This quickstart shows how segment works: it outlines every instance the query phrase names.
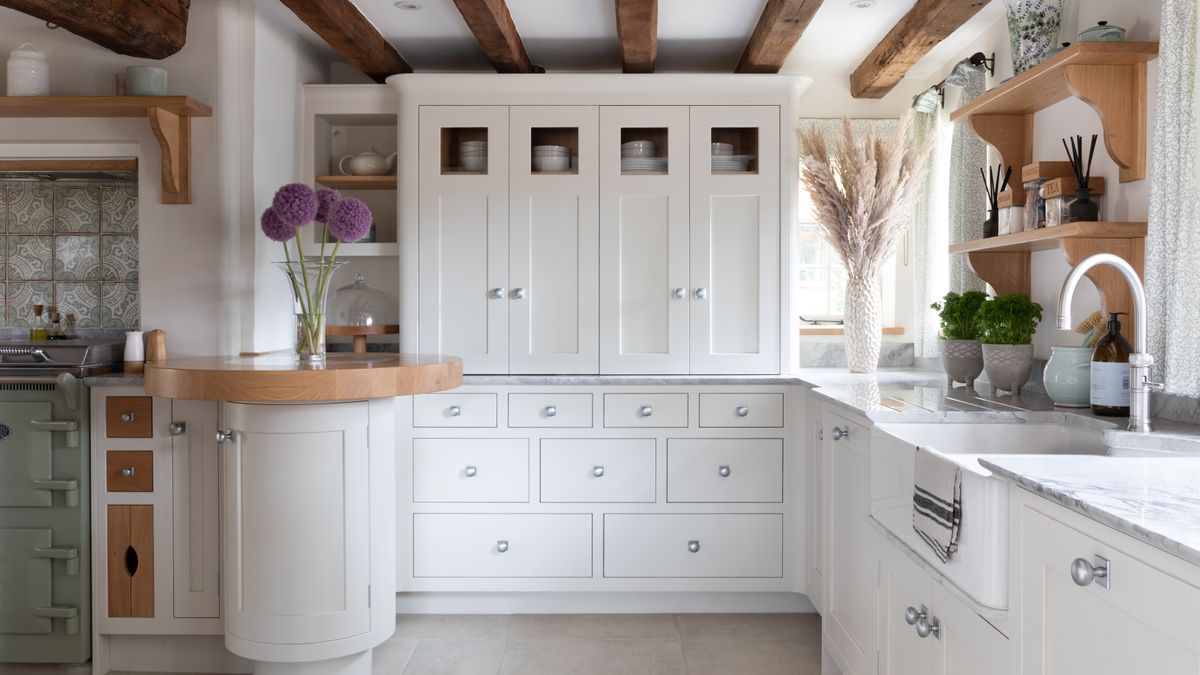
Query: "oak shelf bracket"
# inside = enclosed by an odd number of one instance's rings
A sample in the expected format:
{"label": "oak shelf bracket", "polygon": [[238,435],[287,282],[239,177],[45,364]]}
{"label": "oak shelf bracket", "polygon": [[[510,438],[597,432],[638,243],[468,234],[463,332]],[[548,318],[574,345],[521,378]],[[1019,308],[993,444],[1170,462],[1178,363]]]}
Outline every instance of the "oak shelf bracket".
{"label": "oak shelf bracket", "polygon": [[212,107],[186,96],[79,96],[48,96],[44,97],[0,97],[0,117],[147,117],[161,152],[161,202],[168,204],[191,204],[190,177],[191,141],[190,143],[191,117],[212,117]]}

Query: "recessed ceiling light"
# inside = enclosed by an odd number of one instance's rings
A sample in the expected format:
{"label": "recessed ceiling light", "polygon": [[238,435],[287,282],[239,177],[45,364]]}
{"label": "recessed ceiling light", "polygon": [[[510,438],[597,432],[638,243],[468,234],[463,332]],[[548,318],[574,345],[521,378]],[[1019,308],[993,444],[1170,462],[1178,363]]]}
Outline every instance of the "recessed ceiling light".
{"label": "recessed ceiling light", "polygon": [[850,7],[856,9],[868,9],[874,7],[876,4],[877,0],[852,0],[848,3]]}
{"label": "recessed ceiling light", "polygon": [[409,0],[401,0],[394,3],[395,7],[402,10],[410,11],[414,11],[422,9],[422,5],[420,3]]}

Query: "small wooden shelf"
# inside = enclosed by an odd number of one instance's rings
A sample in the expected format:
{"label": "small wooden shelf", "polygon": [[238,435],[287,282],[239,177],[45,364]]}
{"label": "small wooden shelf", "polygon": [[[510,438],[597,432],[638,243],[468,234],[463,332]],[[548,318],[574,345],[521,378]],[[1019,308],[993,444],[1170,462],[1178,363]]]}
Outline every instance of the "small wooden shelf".
{"label": "small wooden shelf", "polygon": [[[1098,253],[1111,253],[1119,256],[1131,264],[1140,276],[1144,276],[1144,243],[1147,227],[1144,222],[1076,222],[1057,226],[951,245],[950,254],[967,254],[972,268],[978,276],[994,288],[998,294],[1019,293],[1027,296],[1031,295],[1031,252],[1061,249],[1070,265],[1075,266],[1091,255]],[[1110,266],[1097,266],[1086,274],[1101,295],[1101,312],[1134,312],[1130,289],[1121,274]],[[1133,321],[1125,335],[1132,340]]]}
{"label": "small wooden shelf", "polygon": [[353,176],[343,175],[316,176],[316,182],[323,186],[340,190],[395,190],[397,186],[397,176],[391,175]]}
{"label": "small wooden shelf", "polygon": [[0,97],[0,117],[12,118],[25,117],[147,117],[160,147],[162,159],[162,203],[191,204],[190,183],[190,121],[192,117],[212,117],[212,107],[186,96],[47,96],[43,97]]}
{"label": "small wooden shelf", "polygon": [[1146,63],[1158,57],[1158,42],[1078,42],[1023,73],[993,88],[977,99],[950,113],[950,121],[968,120],[975,132],[998,151],[1004,163],[1013,165],[1016,171],[1033,161],[1033,113],[1073,96],[1089,104],[1098,114],[1102,123],[1105,148],[1120,169],[1120,182],[1140,181],[1146,177]]}

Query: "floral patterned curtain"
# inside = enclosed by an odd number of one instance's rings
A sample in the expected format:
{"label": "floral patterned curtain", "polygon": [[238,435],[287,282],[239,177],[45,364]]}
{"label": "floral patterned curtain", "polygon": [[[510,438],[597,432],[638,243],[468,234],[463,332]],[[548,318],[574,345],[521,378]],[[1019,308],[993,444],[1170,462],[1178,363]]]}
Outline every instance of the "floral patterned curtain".
{"label": "floral patterned curtain", "polygon": [[[949,211],[950,243],[957,243],[981,239],[983,235],[983,222],[986,217],[987,203],[978,180],[980,168],[987,164],[987,146],[966,123],[956,123],[950,146]],[[966,255],[957,255],[950,258],[949,289],[956,292],[975,291],[986,291],[985,284],[971,269]],[[983,72],[971,72],[968,77],[966,85],[961,89],[958,106],[966,104],[984,93],[986,78]]]}
{"label": "floral patterned curtain", "polygon": [[940,355],[938,340],[939,324],[937,316],[930,308],[931,303],[942,298],[949,288],[948,244],[949,240],[947,183],[949,178],[948,118],[945,110],[940,108],[934,113],[913,112],[911,131],[915,141],[921,142],[932,138],[933,146],[928,169],[924,177],[910,228],[913,249],[914,293],[914,355],[918,358],[934,358]]}

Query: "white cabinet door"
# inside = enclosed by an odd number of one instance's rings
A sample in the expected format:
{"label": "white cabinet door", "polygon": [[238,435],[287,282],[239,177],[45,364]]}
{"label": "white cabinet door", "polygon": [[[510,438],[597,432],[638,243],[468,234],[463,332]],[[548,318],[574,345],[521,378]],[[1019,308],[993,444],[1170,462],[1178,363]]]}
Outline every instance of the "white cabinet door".
{"label": "white cabinet door", "polygon": [[218,421],[218,403],[213,401],[173,400],[171,404],[170,439],[171,446],[173,531],[173,616],[181,618],[220,617],[219,577],[220,555],[219,535],[219,448],[215,438]]}
{"label": "white cabinet door", "polygon": [[[600,177],[601,297],[600,372],[608,374],[687,373],[689,369],[689,268],[689,173],[688,108],[684,106],[604,106],[600,112]],[[621,172],[621,143],[634,140],[653,140],[656,155],[668,158],[666,172]]]}
{"label": "white cabinet door", "polygon": [[[461,356],[467,373],[507,373],[509,368],[508,329],[508,195],[508,108],[503,106],[421,106],[419,114],[418,206],[419,216],[419,351]],[[487,138],[486,172],[463,171],[464,144]]]}
{"label": "white cabinet door", "polygon": [[869,524],[870,470],[869,433],[866,428],[830,411],[827,405],[823,412],[829,491],[827,499],[830,527],[825,574],[827,581],[826,613],[822,623],[827,640],[845,675],[865,675],[873,671],[875,664],[875,612],[876,568],[875,538]]}
{"label": "white cabinet door", "polygon": [[[1064,673],[1095,675],[1121,675],[1129,673],[1153,673],[1157,675],[1194,675],[1200,671],[1200,590],[1168,572],[1133,556],[1143,545],[1109,529],[1101,540],[1023,504],[1020,508],[1019,556],[1022,672],[1026,675],[1056,675]],[[1072,580],[1071,567],[1077,558],[1094,565],[1096,555],[1109,560],[1108,589],[1097,579],[1081,587]]]}
{"label": "white cabinet door", "polygon": [[826,611],[826,579],[823,571],[826,567],[825,557],[830,529],[826,515],[828,511],[826,503],[827,490],[826,485],[827,481],[823,424],[823,404],[811,396],[806,396],[807,415],[804,421],[805,425],[808,468],[807,494],[809,511],[808,549],[809,553],[808,570],[808,593],[818,613],[824,616]]}
{"label": "white cabinet door", "polygon": [[927,617],[936,615],[930,607],[931,582],[926,574],[892,545],[883,540],[880,545],[878,602],[877,606],[879,667],[877,675],[913,675],[919,673],[935,673],[930,669],[932,654],[927,645],[930,640],[936,640],[931,636],[924,639],[919,637],[914,626],[907,622],[905,614],[908,610],[926,611]]}
{"label": "white cabinet door", "polygon": [[[780,203],[779,108],[775,106],[707,106],[691,108],[690,134],[691,138],[691,373],[779,373],[780,258]],[[711,143],[729,141],[735,153],[753,157],[746,172],[715,170],[711,162]]]}
{"label": "white cabinet door", "polygon": [[[522,106],[510,108],[509,198],[510,206],[509,314],[510,338],[509,368],[512,373],[578,374],[599,372],[599,333],[598,147],[598,108],[594,106]],[[553,173],[533,170],[533,146],[557,145],[569,148],[577,167],[572,171]]]}

